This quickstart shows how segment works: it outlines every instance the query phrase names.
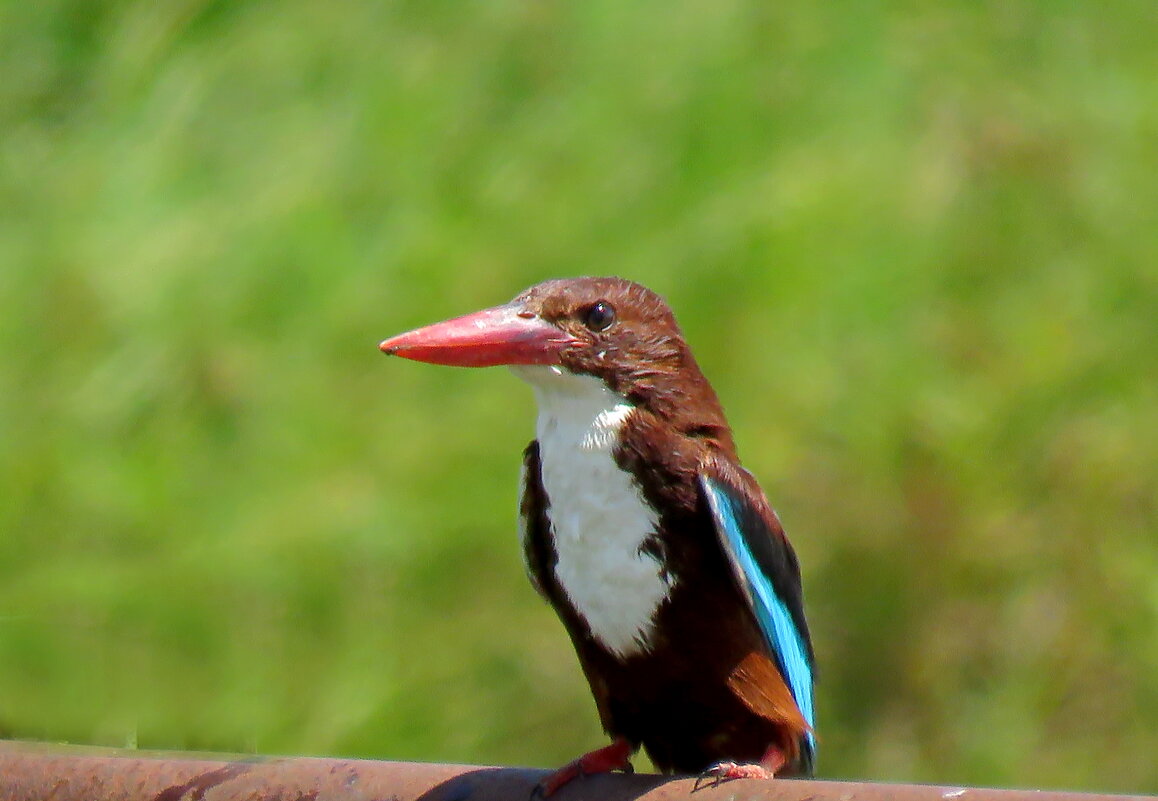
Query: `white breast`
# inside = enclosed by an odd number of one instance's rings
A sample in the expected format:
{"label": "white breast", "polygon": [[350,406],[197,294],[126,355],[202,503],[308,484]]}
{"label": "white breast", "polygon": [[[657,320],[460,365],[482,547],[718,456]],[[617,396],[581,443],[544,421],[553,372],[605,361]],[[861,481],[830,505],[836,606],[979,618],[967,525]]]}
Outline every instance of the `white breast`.
{"label": "white breast", "polygon": [[519,368],[514,371],[534,386],[539,407],[537,426],[543,485],[550,503],[548,511],[557,559],[554,574],[570,600],[600,642],[618,657],[628,657],[648,650],[656,611],[671,591],[672,581],[654,556],[640,551],[646,539],[655,532],[659,521],[631,475],[618,467],[612,453],[620,429],[635,409],[624,398],[609,390],[601,380],[588,376],[576,376],[551,368]]}

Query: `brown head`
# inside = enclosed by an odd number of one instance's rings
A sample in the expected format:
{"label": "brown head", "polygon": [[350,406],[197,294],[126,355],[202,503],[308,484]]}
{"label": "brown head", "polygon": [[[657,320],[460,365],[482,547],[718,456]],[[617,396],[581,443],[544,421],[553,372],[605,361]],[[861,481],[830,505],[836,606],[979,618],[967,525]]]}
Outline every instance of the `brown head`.
{"label": "brown head", "polygon": [[[518,368],[545,368],[545,373],[594,376],[635,406],[648,410],[686,435],[712,437],[730,450],[732,440],[715,394],[702,374],[668,306],[661,297],[640,284],[616,277],[582,277],[545,281],[522,292],[510,302],[395,336],[379,344],[384,353],[431,363],[458,366],[507,365]],[[516,369],[520,375],[535,384],[535,370]]]}

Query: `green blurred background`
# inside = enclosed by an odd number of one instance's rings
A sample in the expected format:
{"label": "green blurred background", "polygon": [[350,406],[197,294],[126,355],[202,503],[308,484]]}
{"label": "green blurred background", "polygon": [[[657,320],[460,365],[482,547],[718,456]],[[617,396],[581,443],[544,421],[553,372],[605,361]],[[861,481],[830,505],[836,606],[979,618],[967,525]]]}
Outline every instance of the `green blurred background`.
{"label": "green blurred background", "polygon": [[730,414],[742,453],[784,518],[801,557],[819,665],[820,769],[823,776],[1158,792],[1158,17],[1151,2],[770,3],[741,0],[686,2],[103,2],[0,3],[0,735],[119,745],[551,765],[604,741],[563,629],[525,582],[515,537],[516,473],[535,415],[529,390],[504,371],[458,371],[381,358],[375,342],[408,327],[504,301],[528,284],[559,275],[622,274],[668,297]]}

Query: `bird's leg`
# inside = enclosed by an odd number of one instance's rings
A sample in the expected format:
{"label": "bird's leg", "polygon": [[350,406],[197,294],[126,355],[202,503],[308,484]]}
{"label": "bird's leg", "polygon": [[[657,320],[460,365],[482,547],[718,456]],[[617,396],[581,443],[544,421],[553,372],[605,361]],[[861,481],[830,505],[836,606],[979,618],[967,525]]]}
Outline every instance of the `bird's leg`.
{"label": "bird's leg", "polygon": [[575,779],[588,774],[611,772],[617,770],[632,774],[633,768],[629,758],[636,748],[625,738],[617,736],[611,744],[592,751],[565,765],[544,778],[536,787],[532,794],[532,799],[544,799],[552,795],[563,786]]}
{"label": "bird's leg", "polygon": [[783,752],[779,747],[772,745],[765,752],[759,763],[739,763],[732,761],[722,761],[711,766],[697,778],[693,790],[699,789],[702,783],[708,783],[714,787],[725,781],[748,778],[755,779],[772,779],[785,765],[787,760]]}

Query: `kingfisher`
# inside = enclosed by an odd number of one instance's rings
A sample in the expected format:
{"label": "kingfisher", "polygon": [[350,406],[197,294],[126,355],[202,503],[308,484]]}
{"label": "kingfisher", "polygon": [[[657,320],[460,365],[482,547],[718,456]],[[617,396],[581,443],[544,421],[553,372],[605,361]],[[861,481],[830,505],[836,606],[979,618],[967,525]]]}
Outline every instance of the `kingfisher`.
{"label": "kingfisher", "polygon": [[546,797],[582,774],[631,769],[631,757],[642,745],[659,771],[712,777],[716,780],[812,774],[816,750],[814,711],[814,652],[806,623],[799,563],[779,520],[753,475],[742,467],[719,400],[697,364],[667,303],[643,285],[615,277],[581,277],[546,281],[521,292],[511,302],[399,334],[380,343],[383,353],[432,364],[472,367],[505,365],[532,387],[538,408],[535,436],[523,453],[519,531],[527,574],[534,588],[554,609],[569,634],[611,743],[581,756],[543,779],[536,794]]}

